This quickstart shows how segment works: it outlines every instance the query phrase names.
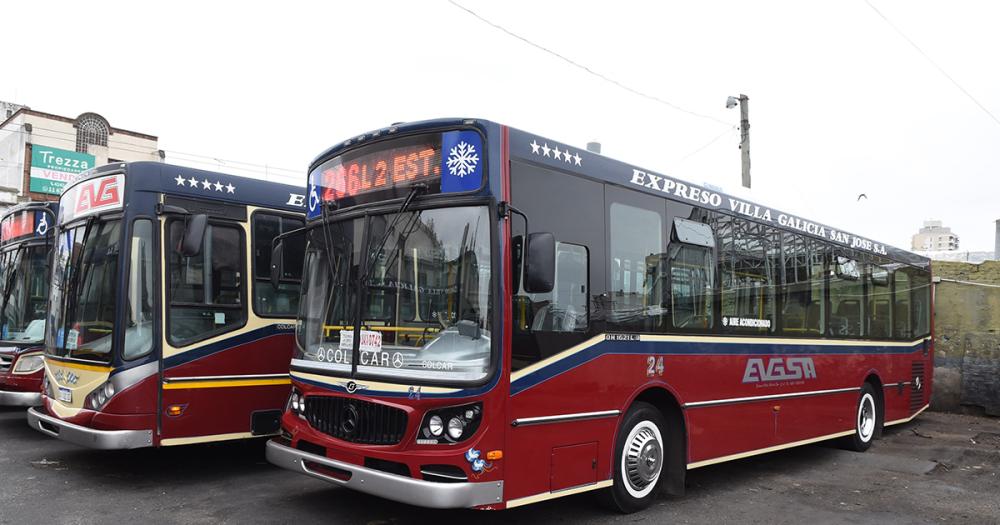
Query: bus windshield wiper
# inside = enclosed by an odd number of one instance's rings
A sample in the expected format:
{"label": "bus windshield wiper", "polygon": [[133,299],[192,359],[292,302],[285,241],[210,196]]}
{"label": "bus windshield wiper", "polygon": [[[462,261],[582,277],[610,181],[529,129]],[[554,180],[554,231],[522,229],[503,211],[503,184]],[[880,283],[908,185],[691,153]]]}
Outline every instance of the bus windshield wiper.
{"label": "bus windshield wiper", "polygon": [[365,268],[361,278],[362,282],[366,282],[370,271],[390,236],[392,235],[406,211],[416,196],[427,191],[428,186],[422,183],[418,183],[413,185],[412,189],[402,203],[400,207],[396,212],[395,216],[392,221],[379,240],[377,249],[370,253],[366,260]]}

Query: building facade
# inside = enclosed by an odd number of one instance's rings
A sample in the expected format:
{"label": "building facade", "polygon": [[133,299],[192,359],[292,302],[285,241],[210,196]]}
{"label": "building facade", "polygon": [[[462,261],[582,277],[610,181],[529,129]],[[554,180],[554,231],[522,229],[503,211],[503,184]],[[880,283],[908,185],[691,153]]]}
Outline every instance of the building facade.
{"label": "building facade", "polygon": [[163,161],[163,152],[159,150],[157,136],[112,127],[104,117],[95,113],[84,113],[74,118],[36,111],[25,106],[0,102],[0,200],[0,210],[23,201],[56,200],[64,186],[82,171],[108,163],[134,161]]}
{"label": "building facade", "polygon": [[957,251],[959,248],[959,237],[951,231],[950,227],[944,227],[942,221],[934,220],[925,220],[923,226],[912,238],[911,248],[915,251]]}

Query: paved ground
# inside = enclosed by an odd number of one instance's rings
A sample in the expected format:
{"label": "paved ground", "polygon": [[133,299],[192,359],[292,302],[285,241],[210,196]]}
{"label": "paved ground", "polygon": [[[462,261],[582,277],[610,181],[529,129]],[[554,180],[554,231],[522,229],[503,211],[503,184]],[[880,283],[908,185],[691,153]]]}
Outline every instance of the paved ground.
{"label": "paved ground", "polygon": [[0,523],[127,523],[142,519],[142,523],[361,523],[366,524],[475,522],[622,523],[873,523],[881,525],[900,523],[1000,523],[1000,420],[926,412],[914,422],[887,430],[885,437],[866,454],[849,453],[826,445],[810,446],[691,471],[688,494],[682,498],[664,498],[645,512],[628,516],[609,513],[595,504],[593,495],[580,495],[497,513],[466,511],[441,512],[414,508],[336,488],[316,480],[274,468],[264,461],[262,443],[237,443],[135,451],[101,452],[81,449],[38,434],[26,426],[22,411],[0,409]]}

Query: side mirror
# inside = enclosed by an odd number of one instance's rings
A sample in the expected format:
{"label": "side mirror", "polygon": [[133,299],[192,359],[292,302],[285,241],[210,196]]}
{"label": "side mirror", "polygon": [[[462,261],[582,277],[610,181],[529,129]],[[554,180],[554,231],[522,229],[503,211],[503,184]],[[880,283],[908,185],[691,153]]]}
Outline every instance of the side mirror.
{"label": "side mirror", "polygon": [[203,243],[207,225],[207,215],[203,214],[199,214],[188,217],[185,232],[180,242],[179,251],[182,256],[187,257],[192,257],[199,254]]}
{"label": "side mirror", "polygon": [[279,289],[280,281],[284,273],[283,264],[283,244],[281,240],[278,240],[272,247],[270,271],[270,279],[272,287],[276,290]]}
{"label": "side mirror", "polygon": [[555,242],[554,235],[550,232],[539,232],[528,234],[525,253],[525,266],[524,288],[527,293],[546,293],[551,292],[554,286],[555,260]]}

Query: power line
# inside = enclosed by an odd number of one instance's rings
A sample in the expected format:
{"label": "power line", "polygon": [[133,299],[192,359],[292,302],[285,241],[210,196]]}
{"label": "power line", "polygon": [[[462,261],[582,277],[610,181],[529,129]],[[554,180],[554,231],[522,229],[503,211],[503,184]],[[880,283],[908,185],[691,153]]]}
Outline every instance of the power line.
{"label": "power line", "polygon": [[[223,166],[241,169],[250,172],[268,175],[274,174],[280,176],[289,177],[279,172],[293,174],[297,177],[302,175],[305,170],[299,170],[267,165],[259,164],[192,153],[163,149],[164,153],[174,157],[190,157],[208,159],[204,161],[183,158],[179,159],[206,165]],[[37,132],[40,130],[75,137],[76,133],[37,126],[32,126],[32,131],[4,129],[0,130],[13,133],[73,142],[75,139]],[[113,147],[119,150],[148,155],[151,151],[126,147],[122,145],[136,146],[132,143],[113,140],[109,136],[108,143],[119,144]],[[263,170],[253,170],[242,166],[247,166],[255,168],[263,168]],[[23,127],[21,123],[15,125]],[[229,166],[233,164],[238,166]]]}
{"label": "power line", "polygon": [[469,8],[462,5],[453,0],[447,0],[453,5],[485,23],[529,45],[558,58],[569,64],[618,87],[638,96],[648,99],[689,115],[714,121],[727,127],[731,124],[715,117],[690,110],[677,105],[659,97],[639,90],[594,70],[559,53],[545,47],[509,30],[504,27],[485,18]]}
{"label": "power line", "polygon": [[696,155],[709,147],[719,140],[726,136],[730,135],[736,132],[738,128],[734,126],[732,128],[715,137],[705,144],[680,158],[673,163],[672,169],[681,164],[688,159]]}
{"label": "power line", "polygon": [[915,49],[933,66],[957,88],[971,100],[996,123],[1000,125],[1000,120],[968,91],[961,85],[939,65],[932,59],[911,39],[897,27],[880,11],[868,0],[864,0],[867,5],[893,29],[898,34],[910,44]]}

